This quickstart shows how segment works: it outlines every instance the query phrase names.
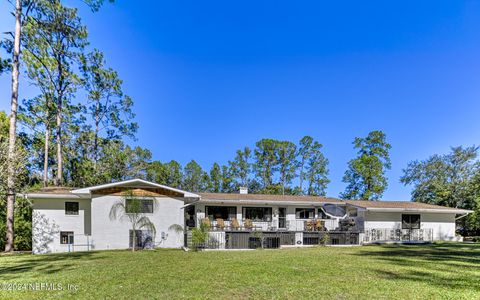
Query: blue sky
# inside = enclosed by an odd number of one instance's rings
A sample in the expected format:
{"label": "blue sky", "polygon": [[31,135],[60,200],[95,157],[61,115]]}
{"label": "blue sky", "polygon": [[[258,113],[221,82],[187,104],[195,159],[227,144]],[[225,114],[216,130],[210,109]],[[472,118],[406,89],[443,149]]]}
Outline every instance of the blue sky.
{"label": "blue sky", "polygon": [[[175,159],[184,164],[194,158],[206,169],[214,162],[224,163],[233,158],[235,150],[265,137],[297,141],[304,135],[310,135],[324,144],[324,151],[330,162],[330,184],[328,194],[336,197],[345,187],[341,180],[349,159],[356,156],[351,144],[355,136],[365,136],[370,130],[384,130],[391,145],[392,170],[388,172],[389,186],[383,197],[388,200],[410,200],[410,188],[398,183],[402,170],[410,160],[425,158],[434,153],[446,153],[451,146],[480,144],[480,5],[477,1],[287,1],[143,1],[141,6],[135,1],[118,1],[114,4],[108,4],[98,13],[92,13],[79,1],[70,0],[70,4],[80,7],[80,14],[89,29],[91,45],[104,51],[109,65],[118,70],[125,84],[125,90],[135,100],[135,110],[140,127],[137,144],[151,149],[155,158],[163,161]],[[0,109],[6,110],[9,103],[10,78],[3,76],[0,80]],[[8,13],[9,5],[3,0],[0,5],[0,32],[11,30],[13,22]],[[23,79],[21,98],[30,97],[36,93]]]}

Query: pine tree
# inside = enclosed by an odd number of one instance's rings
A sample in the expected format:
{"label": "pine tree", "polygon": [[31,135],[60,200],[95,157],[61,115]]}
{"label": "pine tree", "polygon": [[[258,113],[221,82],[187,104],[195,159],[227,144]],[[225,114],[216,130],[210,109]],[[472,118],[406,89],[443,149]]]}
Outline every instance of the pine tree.
{"label": "pine tree", "polygon": [[218,163],[214,163],[210,171],[210,176],[211,186],[210,191],[215,193],[219,193],[222,189],[222,173],[220,165]]}
{"label": "pine tree", "polygon": [[386,135],[381,131],[371,131],[366,138],[355,138],[353,143],[355,149],[358,149],[358,157],[348,162],[348,169],[345,173],[343,180],[347,185],[345,192],[340,195],[343,199],[378,200],[383,194],[388,185],[387,179],[385,175],[386,170],[391,168],[389,153],[391,146],[386,140]]}

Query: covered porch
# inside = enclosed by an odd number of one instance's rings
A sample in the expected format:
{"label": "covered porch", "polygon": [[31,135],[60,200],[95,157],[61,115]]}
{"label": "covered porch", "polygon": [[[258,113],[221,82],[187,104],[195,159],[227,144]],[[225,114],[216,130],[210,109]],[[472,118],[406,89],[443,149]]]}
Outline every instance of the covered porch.
{"label": "covered porch", "polygon": [[[250,202],[240,205],[236,203],[204,201],[191,206],[186,211],[186,222],[187,228],[201,227],[208,232],[206,241],[200,247],[207,249],[241,249],[274,248],[293,246],[332,245],[358,245],[360,241],[360,231],[354,218],[348,218],[349,213],[345,204],[336,205],[328,203],[302,203],[295,205],[281,203],[274,205],[267,203]],[[191,236],[191,231],[187,231],[185,240],[186,246],[190,246]]]}
{"label": "covered porch", "polygon": [[[185,219],[187,228],[199,227],[201,224],[210,231],[304,231],[311,232],[340,230],[341,224],[340,220],[345,219],[348,215],[345,205],[341,206],[338,212],[320,205],[304,205],[300,206],[284,205],[263,205],[250,203],[243,205],[231,205],[223,203],[198,203],[186,208],[186,214]],[[354,220],[350,227],[358,227]]]}

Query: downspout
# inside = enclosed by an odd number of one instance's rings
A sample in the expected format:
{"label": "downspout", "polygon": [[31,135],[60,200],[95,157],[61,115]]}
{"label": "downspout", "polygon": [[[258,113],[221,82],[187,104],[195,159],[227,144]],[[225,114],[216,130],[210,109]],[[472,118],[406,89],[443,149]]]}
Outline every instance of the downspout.
{"label": "downspout", "polygon": [[456,218],[454,219],[457,220],[458,220],[467,216],[471,213],[470,212],[468,213],[467,213]]}

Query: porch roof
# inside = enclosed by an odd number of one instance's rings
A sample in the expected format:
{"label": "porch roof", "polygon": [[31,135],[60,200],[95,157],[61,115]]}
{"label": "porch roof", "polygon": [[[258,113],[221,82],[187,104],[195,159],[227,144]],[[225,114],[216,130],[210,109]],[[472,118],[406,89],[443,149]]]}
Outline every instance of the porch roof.
{"label": "porch roof", "polygon": [[283,203],[282,204],[290,203],[300,205],[319,205],[327,203],[346,204],[346,202],[336,198],[317,196],[309,196],[287,195],[256,194],[212,193],[199,193],[201,198],[200,202],[222,203],[237,203],[266,204],[264,203],[273,204]]}
{"label": "porch roof", "polygon": [[430,212],[445,213],[466,214],[474,212],[470,210],[435,205],[424,203],[408,201],[373,201],[351,200],[347,200],[346,203],[350,205],[370,211],[395,212]]}

